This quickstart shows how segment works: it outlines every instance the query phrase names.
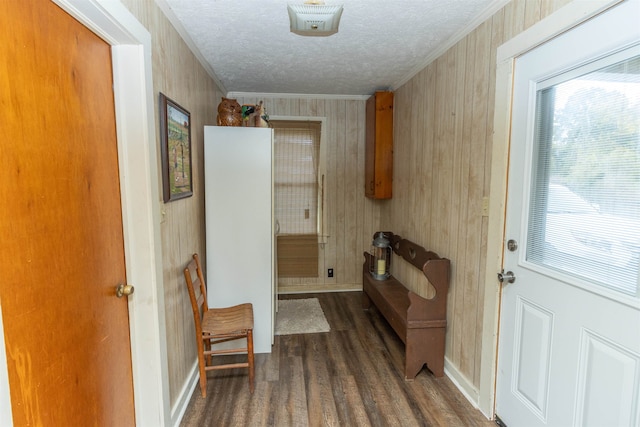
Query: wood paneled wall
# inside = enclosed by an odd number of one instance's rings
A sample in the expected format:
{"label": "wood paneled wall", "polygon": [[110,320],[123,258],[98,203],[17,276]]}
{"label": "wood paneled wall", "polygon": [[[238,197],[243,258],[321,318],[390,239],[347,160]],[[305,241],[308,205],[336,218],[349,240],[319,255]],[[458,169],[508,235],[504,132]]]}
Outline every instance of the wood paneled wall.
{"label": "wood paneled wall", "polygon": [[[161,230],[167,354],[170,386],[170,400],[173,407],[181,396],[182,390],[191,373],[197,358],[193,317],[183,274],[183,270],[193,253],[198,253],[205,260],[204,185],[204,163],[203,154],[204,126],[216,124],[217,104],[222,94],[200,63],[153,0],[121,0],[124,4],[148,30],[152,36],[153,79],[156,110],[158,112],[158,93],[161,92],[190,112],[191,120],[193,176],[193,196],[165,204],[162,199],[162,194],[157,195],[162,214]],[[159,116],[156,116],[158,154],[160,145]],[[157,176],[159,187],[162,190],[161,176]]]}
{"label": "wood paneled wall", "polygon": [[[380,210],[386,201],[373,201],[364,197],[364,149],[365,127],[365,100],[361,99],[310,98],[240,97],[236,98],[240,104],[255,104],[263,99],[266,113],[273,116],[326,117],[325,126],[322,131],[325,135],[327,159],[326,166],[326,203],[327,217],[326,231],[328,235],[327,243],[321,246],[319,252],[319,269],[318,278],[279,278],[278,283],[279,292],[293,292],[330,291],[349,289],[362,289],[362,277],[363,251],[369,249],[372,237],[380,222]],[[328,278],[326,271],[330,268],[334,268],[334,278]]]}
{"label": "wood paneled wall", "polygon": [[[488,198],[491,168],[491,150],[493,127],[496,57],[496,49],[503,43],[565,4],[570,0],[513,0],[396,91],[394,118],[394,196],[389,205],[384,206],[381,215],[381,228],[391,230],[451,260],[451,286],[449,291],[446,357],[473,388],[479,388],[480,378],[481,348],[487,233],[487,213],[483,211],[483,199]],[[395,256],[393,274],[409,287],[424,296],[430,296],[432,291],[421,274]]]}

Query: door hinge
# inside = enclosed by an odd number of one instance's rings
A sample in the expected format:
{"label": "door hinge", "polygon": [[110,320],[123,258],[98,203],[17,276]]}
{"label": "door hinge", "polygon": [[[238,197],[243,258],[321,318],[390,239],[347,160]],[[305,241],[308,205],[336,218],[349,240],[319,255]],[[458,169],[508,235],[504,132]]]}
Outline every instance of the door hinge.
{"label": "door hinge", "polygon": [[500,418],[497,414],[494,414],[495,418],[495,420],[494,420],[497,425],[501,427],[507,427],[507,426]]}

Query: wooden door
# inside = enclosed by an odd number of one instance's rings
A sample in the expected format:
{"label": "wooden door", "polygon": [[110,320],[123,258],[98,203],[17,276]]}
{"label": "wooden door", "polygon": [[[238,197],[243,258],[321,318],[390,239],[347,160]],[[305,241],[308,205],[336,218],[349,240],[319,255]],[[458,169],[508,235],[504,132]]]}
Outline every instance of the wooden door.
{"label": "wooden door", "polygon": [[0,1],[0,96],[1,120],[0,157],[0,233],[2,237],[0,249],[0,291],[14,425],[134,425],[134,412],[127,298],[116,298],[114,290],[117,284],[126,283],[110,46],[49,1]]}

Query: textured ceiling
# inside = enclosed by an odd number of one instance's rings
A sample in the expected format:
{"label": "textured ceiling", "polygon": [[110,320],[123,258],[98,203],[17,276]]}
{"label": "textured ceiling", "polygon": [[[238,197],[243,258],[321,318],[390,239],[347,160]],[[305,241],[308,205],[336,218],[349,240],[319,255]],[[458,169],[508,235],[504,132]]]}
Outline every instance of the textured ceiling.
{"label": "textured ceiling", "polygon": [[[344,8],[338,34],[326,37],[303,37],[290,32],[286,0],[155,0],[184,38],[227,92],[237,92],[346,95],[368,95],[379,89],[394,89],[408,80],[452,44],[508,2],[504,0],[327,0],[326,4],[343,4]],[[304,0],[288,2],[302,4]]]}

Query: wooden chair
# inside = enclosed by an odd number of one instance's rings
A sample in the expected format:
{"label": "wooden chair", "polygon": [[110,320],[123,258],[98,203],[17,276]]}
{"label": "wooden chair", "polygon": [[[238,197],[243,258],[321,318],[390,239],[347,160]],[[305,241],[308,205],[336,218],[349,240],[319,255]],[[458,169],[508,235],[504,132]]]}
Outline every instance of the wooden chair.
{"label": "wooden chair", "polygon": [[[230,307],[220,308],[208,308],[205,283],[198,256],[194,254],[192,259],[184,270],[184,274],[188,289],[193,311],[197,342],[200,377],[200,384],[202,397],[206,397],[206,373],[210,370],[229,369],[247,367],[249,372],[250,393],[254,393],[254,385],[253,310],[251,302]],[[220,354],[239,353],[237,352],[247,353],[247,362],[242,363],[212,364],[212,355]],[[212,350],[214,344],[246,338],[247,346],[240,348]]]}

